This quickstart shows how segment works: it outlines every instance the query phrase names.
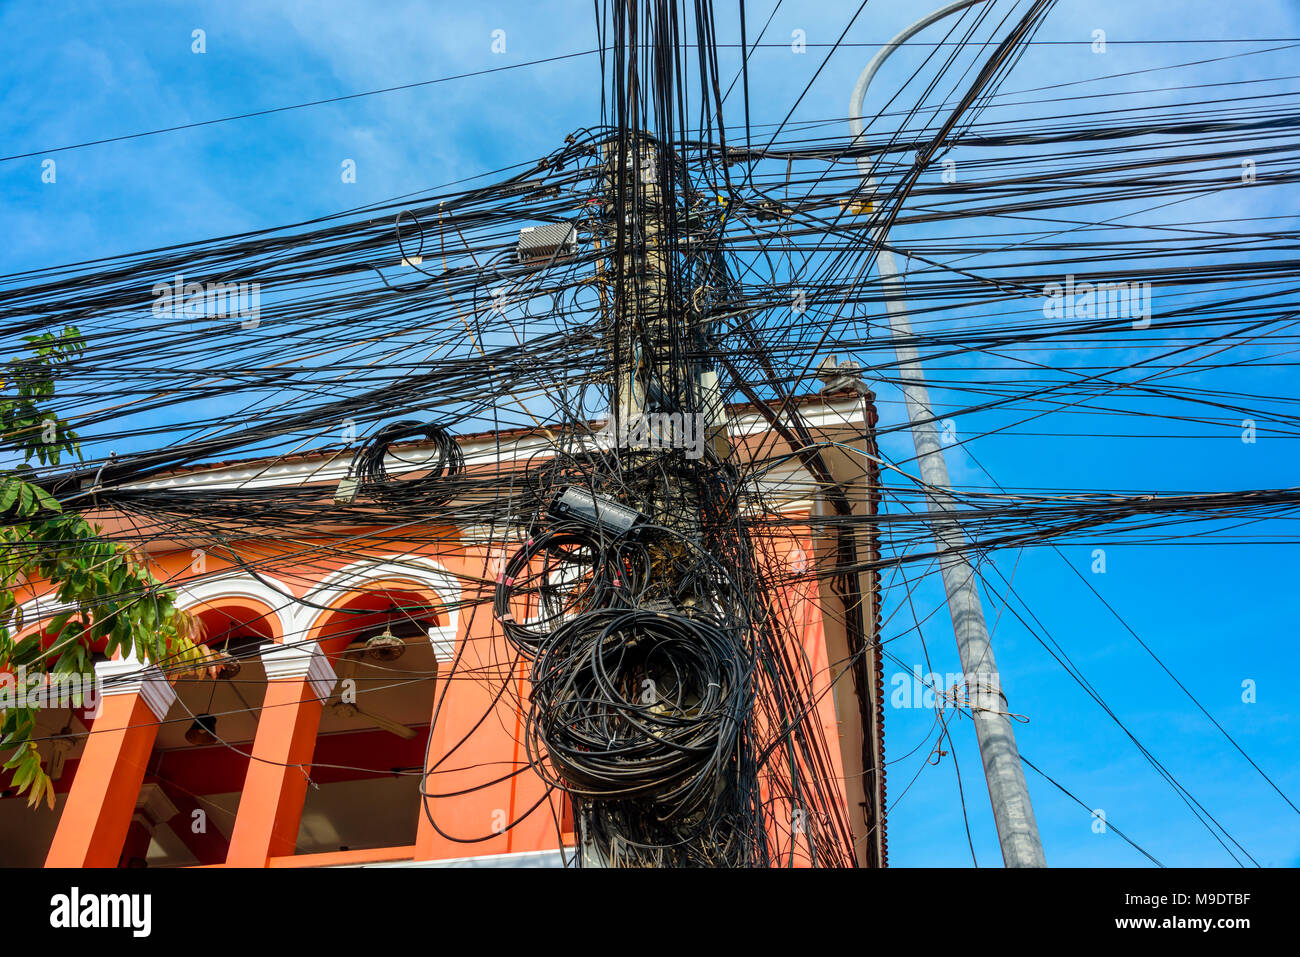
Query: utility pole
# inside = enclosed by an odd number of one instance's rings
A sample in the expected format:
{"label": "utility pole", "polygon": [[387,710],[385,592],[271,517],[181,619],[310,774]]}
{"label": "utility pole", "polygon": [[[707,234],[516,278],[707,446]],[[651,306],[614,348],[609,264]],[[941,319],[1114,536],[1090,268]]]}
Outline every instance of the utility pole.
{"label": "utility pole", "polygon": [[[917,454],[917,464],[933,517],[930,524],[941,551],[941,572],[971,703],[972,712],[1005,865],[1009,867],[1042,867],[1046,864],[1014,734],[995,661],[973,567],[967,555],[968,542],[959,523],[949,516],[955,513],[951,484],[919,355],[913,344],[913,335],[903,287],[892,251],[888,247],[888,231],[882,228],[872,231],[871,239],[882,284],[907,412]],[[957,0],[910,25],[879,50],[860,75],[851,98],[849,117],[855,146],[864,134],[863,108],[867,87],[886,57],[909,38],[936,21],[985,0]],[[867,188],[875,190],[868,159],[859,157],[858,164]]]}
{"label": "utility pole", "polygon": [[[705,500],[704,475],[715,467],[707,457],[693,460],[672,440],[683,437],[691,419],[690,433],[721,458],[729,452],[725,411],[718,394],[716,375],[691,356],[701,340],[704,311],[694,309],[691,295],[673,286],[675,242],[685,242],[676,188],[680,171],[676,155],[644,129],[634,127],[603,145],[603,220],[613,237],[604,239],[605,333],[614,372],[610,390],[610,420],[622,477],[632,504],[648,516],[650,525],[665,531],[645,543],[654,570],[641,598],[644,607],[666,618],[704,613],[710,620],[727,618],[731,611],[720,597],[684,584],[683,569],[699,566],[698,552],[708,548],[701,518]],[[584,804],[578,819],[582,866],[606,867],[620,864],[619,834],[591,834],[592,805]],[[740,834],[731,818],[719,818],[713,825],[716,835]],[[656,433],[645,449],[628,437],[629,424],[640,434]],[[668,830],[697,827],[698,821],[663,821]],[[737,654],[743,654],[741,634],[736,631]],[[729,845],[731,838],[719,838],[714,849]],[[669,837],[665,846],[684,843]]]}
{"label": "utility pole", "polygon": [[[667,299],[667,254],[660,245],[662,206],[658,178],[658,153],[651,138],[634,130],[623,145],[616,139],[602,144],[603,176],[603,222],[613,225],[613,236],[623,238],[621,251],[616,238],[609,242],[610,258],[602,272],[614,286],[602,292],[602,303],[607,306],[605,333],[609,342],[612,376],[609,410],[610,435],[617,450],[628,430],[649,408],[656,368],[643,353],[645,342],[665,342],[669,315]],[[597,845],[592,835],[589,804],[574,802],[582,867],[607,867],[611,862],[604,849]],[[662,521],[664,516],[656,514],[655,521]]]}
{"label": "utility pole", "polygon": [[[649,133],[633,127],[622,141],[616,138],[602,145],[603,175],[603,220],[614,234],[601,244],[610,251],[601,273],[613,288],[606,287],[601,301],[607,306],[605,328],[613,373],[610,391],[609,420],[616,454],[627,458],[635,475],[638,460],[648,461],[657,453],[623,447],[630,428],[647,429],[648,412],[676,406],[684,416],[683,369],[677,367],[681,357],[674,355],[675,315],[669,289],[671,254],[665,243],[667,211],[661,186],[660,162],[668,162]],[[645,480],[631,483],[652,523],[677,530],[693,538],[698,538],[698,492],[690,483],[668,481],[649,469]],[[618,866],[618,849],[598,846],[590,831],[590,806],[583,802],[577,813],[582,867]]]}
{"label": "utility pole", "polygon": [[[649,357],[642,354],[645,341],[664,341],[663,328],[667,322],[666,284],[667,278],[666,254],[658,242],[662,212],[657,173],[658,153],[651,138],[634,133],[628,136],[625,149],[615,140],[604,144],[606,218],[619,230],[613,217],[622,216],[623,247],[607,273],[615,282],[612,298],[612,320],[609,332],[616,378],[611,387],[611,414],[616,425],[623,428],[636,417],[646,412],[653,373]],[[644,340],[637,334],[642,329],[645,333]]]}

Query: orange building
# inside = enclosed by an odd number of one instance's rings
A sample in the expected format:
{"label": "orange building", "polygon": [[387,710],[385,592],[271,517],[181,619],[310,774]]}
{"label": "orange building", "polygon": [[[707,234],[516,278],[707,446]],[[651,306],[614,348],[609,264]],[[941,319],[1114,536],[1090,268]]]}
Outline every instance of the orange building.
{"label": "orange building", "polygon": [[[172,585],[221,663],[200,674],[172,675],[133,660],[102,660],[95,664],[100,698],[96,712],[50,709],[39,722],[40,748],[56,784],[56,810],[29,810],[11,787],[0,790],[0,864],[11,866],[300,867],[371,865],[559,866],[575,841],[572,808],[529,767],[523,731],[528,672],[500,632],[489,598],[508,549],[490,529],[322,525],[306,534],[277,534],[230,519],[227,544],[195,548],[182,522],[145,528],[133,512],[99,512],[93,517],[125,542],[146,541],[153,574]],[[885,863],[879,653],[854,656],[841,591],[813,570],[834,559],[835,546],[799,520],[826,507],[817,484],[756,409],[733,409],[729,428],[737,454],[769,458],[776,464],[762,474],[763,500],[786,520],[762,545],[764,560],[781,572],[784,627],[808,662],[809,689],[861,866]],[[134,487],[185,496],[219,489],[331,489],[344,476],[348,460],[337,453],[214,464],[138,481]],[[875,509],[870,458],[846,450],[873,448],[871,398],[839,394],[802,400],[801,418],[819,439],[839,444],[825,459],[857,509]],[[546,455],[547,434],[521,432],[460,438],[468,470],[508,467]],[[24,598],[22,623],[29,634],[58,612],[37,583]],[[874,573],[862,573],[863,617],[870,637],[878,620]],[[813,850],[799,846],[797,862],[810,864]]]}

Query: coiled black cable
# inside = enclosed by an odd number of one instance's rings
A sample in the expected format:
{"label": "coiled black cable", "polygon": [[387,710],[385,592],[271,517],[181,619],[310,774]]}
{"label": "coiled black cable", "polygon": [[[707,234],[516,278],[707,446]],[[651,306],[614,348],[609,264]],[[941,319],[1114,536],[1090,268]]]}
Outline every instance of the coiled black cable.
{"label": "coiled black cable", "polygon": [[652,817],[684,823],[716,799],[728,768],[736,761],[738,739],[751,711],[752,667],[743,659],[736,637],[710,619],[639,609],[599,609],[565,623],[543,644],[534,663],[527,735],[530,754],[548,756],[536,764],[551,782],[589,800],[639,800],[653,805]]}
{"label": "coiled black cable", "polygon": [[[407,502],[418,501],[424,504],[441,504],[450,498],[451,490],[444,481],[464,472],[464,456],[454,437],[441,426],[416,420],[403,420],[383,427],[367,440],[354,458],[349,473],[357,480],[363,493],[381,502]],[[432,443],[435,457],[430,463],[418,458],[410,463],[427,472],[417,478],[395,478],[389,475],[384,461],[394,443],[413,439]],[[421,447],[420,456],[428,454]]]}
{"label": "coiled black cable", "polygon": [[627,577],[609,551],[586,529],[576,526],[561,526],[535,534],[509,559],[497,580],[493,604],[494,614],[506,636],[521,653],[530,658],[559,625],[576,615],[615,603]]}

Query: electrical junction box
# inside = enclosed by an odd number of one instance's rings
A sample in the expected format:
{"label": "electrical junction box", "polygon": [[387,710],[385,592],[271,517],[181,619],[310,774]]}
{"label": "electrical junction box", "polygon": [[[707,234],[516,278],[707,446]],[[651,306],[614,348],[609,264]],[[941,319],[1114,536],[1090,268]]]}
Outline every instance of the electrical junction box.
{"label": "electrical junction box", "polygon": [[525,227],[520,230],[517,247],[517,255],[520,262],[555,261],[565,260],[576,253],[578,240],[577,228],[573,223],[562,222],[533,227]]}
{"label": "electrical junction box", "polygon": [[547,512],[556,519],[577,521],[616,536],[624,535],[637,525],[645,521],[646,515],[611,498],[596,495],[578,486],[569,486],[551,500]]}

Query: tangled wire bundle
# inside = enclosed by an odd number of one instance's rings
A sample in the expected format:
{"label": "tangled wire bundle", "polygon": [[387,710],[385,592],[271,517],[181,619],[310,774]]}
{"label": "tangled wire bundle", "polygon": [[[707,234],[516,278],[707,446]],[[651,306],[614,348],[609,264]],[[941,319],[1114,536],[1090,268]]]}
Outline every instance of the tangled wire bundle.
{"label": "tangled wire bundle", "polygon": [[[460,474],[464,469],[463,453],[453,436],[441,426],[416,420],[403,420],[383,427],[367,440],[354,458],[350,472],[359,482],[362,491],[376,500],[391,504],[417,502],[422,505],[441,504],[451,497],[451,489],[445,480]],[[434,457],[430,461],[427,449],[422,446],[418,459],[409,463],[427,473],[417,478],[397,479],[388,474],[384,461],[393,443],[406,440],[420,440],[433,443]]]}
{"label": "tangled wire bundle", "polygon": [[563,622],[583,612],[615,604],[628,577],[612,554],[586,529],[574,526],[563,526],[539,533],[528,539],[506,564],[497,582],[494,598],[494,613],[507,637],[518,650],[529,658],[534,657],[539,646]]}
{"label": "tangled wire bundle", "polygon": [[546,754],[550,763],[536,762],[551,782],[585,798],[604,801],[635,799],[652,803],[657,819],[685,821],[715,799],[737,754],[737,745],[751,707],[752,665],[739,659],[737,641],[711,620],[645,610],[599,609],[565,623],[543,644],[531,671],[533,683],[527,742],[533,758]]}

